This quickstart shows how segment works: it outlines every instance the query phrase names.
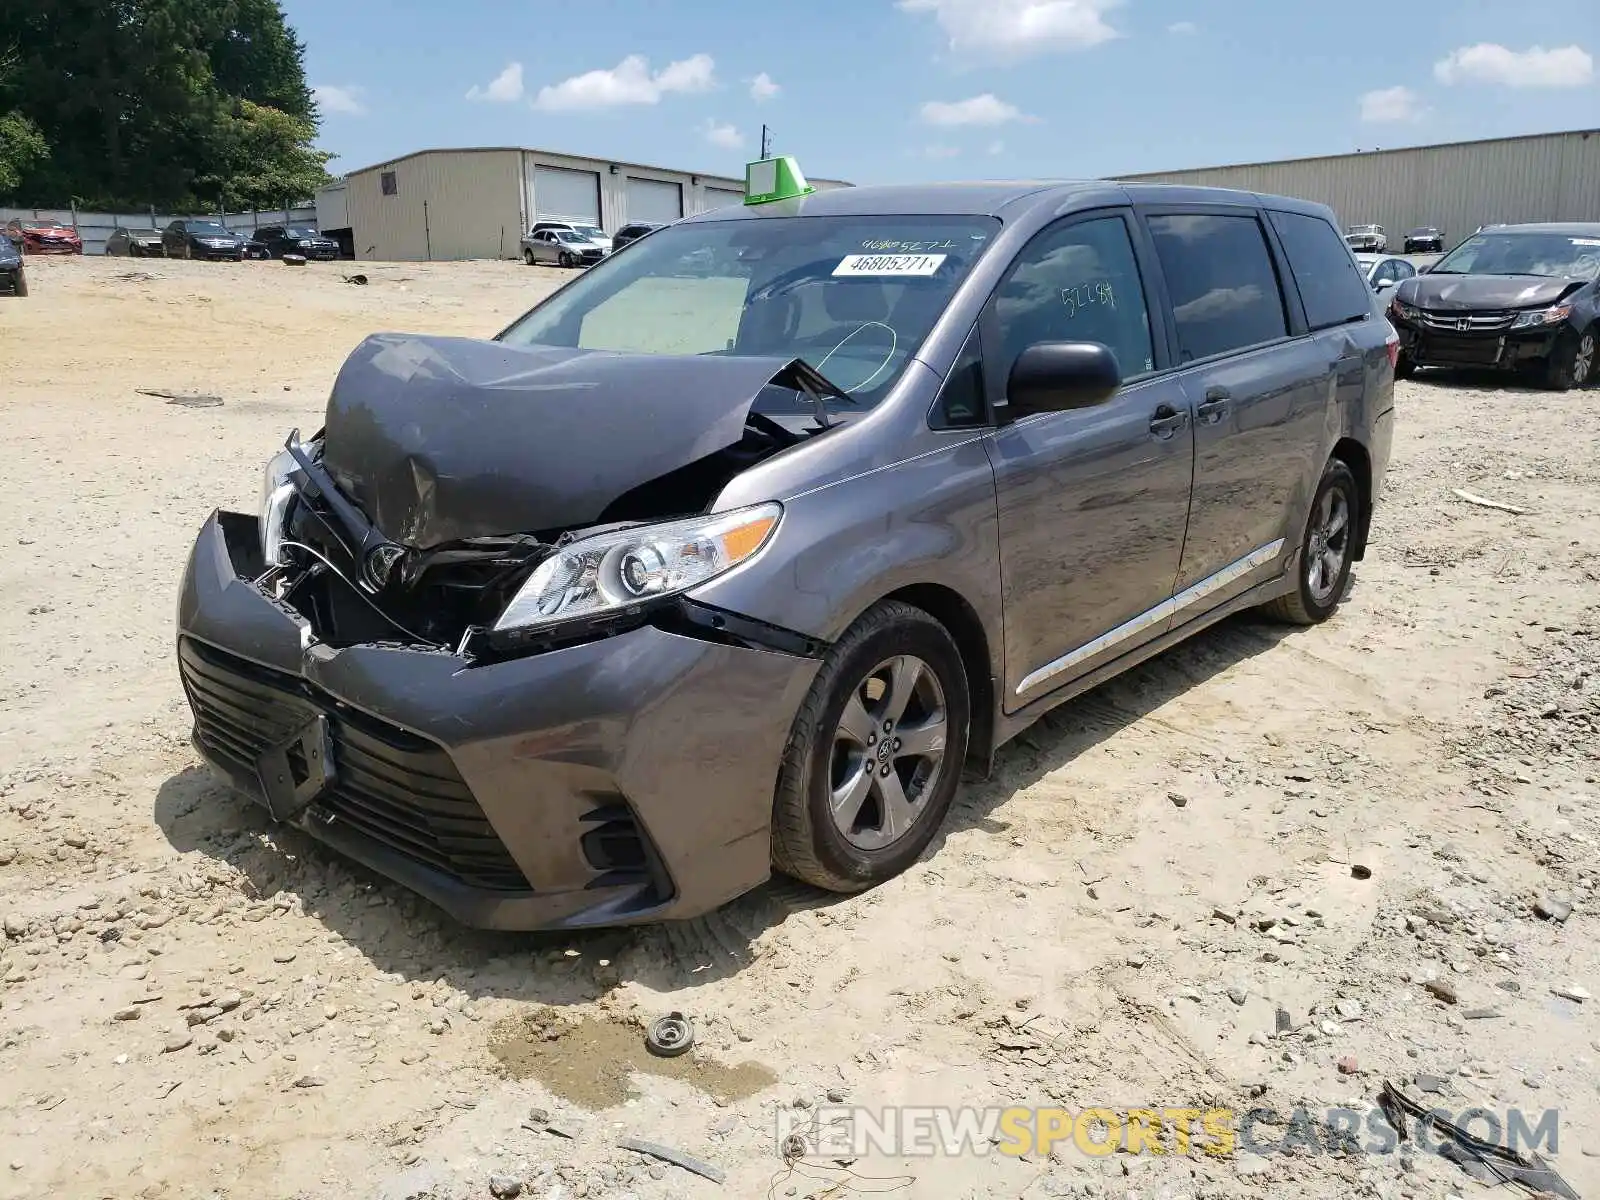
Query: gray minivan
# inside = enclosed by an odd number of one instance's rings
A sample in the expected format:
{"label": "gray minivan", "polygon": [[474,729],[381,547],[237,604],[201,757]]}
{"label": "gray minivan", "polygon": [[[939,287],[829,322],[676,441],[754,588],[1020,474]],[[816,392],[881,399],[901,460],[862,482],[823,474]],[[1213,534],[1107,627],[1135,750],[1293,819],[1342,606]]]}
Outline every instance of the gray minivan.
{"label": "gray minivan", "polygon": [[1390,448],[1397,341],[1326,207],[1243,192],[1097,182],[846,188],[726,209],[671,224],[565,286],[491,340],[378,334],[354,351],[333,385],[322,430],[269,462],[259,513],[214,512],[201,529],[181,586],[177,654],[201,755],[273,814],[428,897],[465,923],[502,928],[577,927],[695,916],[783,872],[843,893],[883,882],[919,858],[938,833],[968,759],[980,764],[1045,711],[1228,615],[1251,607],[1302,625],[1331,616],[1365,547]]}

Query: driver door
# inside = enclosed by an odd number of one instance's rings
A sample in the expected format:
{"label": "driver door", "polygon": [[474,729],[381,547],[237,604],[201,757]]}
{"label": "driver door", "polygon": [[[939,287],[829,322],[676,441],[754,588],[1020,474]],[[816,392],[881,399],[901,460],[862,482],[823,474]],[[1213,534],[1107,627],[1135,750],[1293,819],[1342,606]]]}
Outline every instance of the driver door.
{"label": "driver door", "polygon": [[994,295],[981,325],[991,400],[1002,415],[1006,378],[1022,349],[1042,341],[1097,341],[1117,354],[1125,385],[1097,408],[1031,415],[1000,427],[987,444],[997,483],[1005,642],[1004,709],[1014,711],[1165,632],[1171,621],[1170,601],[1182,558],[1193,481],[1194,429],[1185,392],[1174,376],[1156,374],[1166,361],[1165,321],[1146,283],[1153,273],[1129,210],[1101,210],[1067,219],[1041,232],[1022,250]]}

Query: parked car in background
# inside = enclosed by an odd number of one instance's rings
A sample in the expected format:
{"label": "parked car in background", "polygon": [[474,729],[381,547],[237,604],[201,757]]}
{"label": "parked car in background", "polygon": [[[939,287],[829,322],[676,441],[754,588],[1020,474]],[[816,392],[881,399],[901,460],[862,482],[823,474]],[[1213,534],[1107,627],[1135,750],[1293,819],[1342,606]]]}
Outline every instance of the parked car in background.
{"label": "parked car in background", "polygon": [[568,268],[592,265],[602,260],[609,252],[609,247],[593,241],[570,228],[544,228],[531,233],[521,241],[524,261],[529,265],[552,263]]}
{"label": "parked car in background", "polygon": [[244,245],[241,239],[218,221],[202,219],[177,219],[169,225],[162,236],[165,255],[170,258],[243,261]]}
{"label": "parked car in background", "polygon": [[16,218],[6,224],[4,231],[9,239],[24,255],[37,254],[83,254],[83,244],[79,234],[72,227],[54,221]]}
{"label": "parked car in background", "polygon": [[340,248],[337,241],[324,235],[314,227],[305,225],[275,225],[258,228],[256,238],[264,244],[271,258],[281,258],[285,254],[300,254],[309,260],[334,261],[340,257]]}
{"label": "parked car in background", "polygon": [[1426,366],[1491,368],[1535,372],[1549,388],[1562,391],[1594,381],[1600,332],[1600,223],[1497,225],[1475,234],[1415,278],[1401,282],[1393,291],[1388,313],[1402,341],[1397,371],[1402,377]]}
{"label": "parked car in background", "polygon": [[1403,239],[1403,249],[1405,254],[1442,253],[1444,246],[1444,232],[1436,227],[1419,227],[1408,232]]}
{"label": "parked car in background", "polygon": [[26,296],[28,292],[23,255],[20,249],[7,235],[0,233],[0,292],[8,292],[19,297]]}
{"label": "parked car in background", "polygon": [[160,230],[146,227],[117,227],[105,241],[104,254],[111,256],[160,256],[163,252],[163,238]]}
{"label": "parked car in background", "polygon": [[[1325,206],[1253,193],[1140,184],[984,183],[816,191],[802,205],[745,203],[677,221],[563,286],[491,340],[384,333],[367,339],[338,370],[315,438],[291,437],[268,465],[258,512],[212,512],[198,531],[180,587],[175,652],[200,754],[232,785],[281,821],[427,896],[463,923],[507,929],[633,924],[699,916],[782,872],[839,893],[863,892],[920,860],[945,824],[969,757],[980,764],[1053,708],[1233,614],[1260,607],[1273,619],[1309,626],[1333,617],[1364,554],[1393,439],[1395,338]],[[707,257],[734,286],[704,289],[685,310],[682,264]]]}
{"label": "parked car in background", "polygon": [[655,230],[665,227],[664,223],[641,222],[634,222],[623,226],[616,234],[611,242],[613,250],[619,249]]}
{"label": "parked car in background", "polygon": [[254,234],[236,230],[236,235],[240,241],[244,258],[254,260],[268,260],[270,256],[266,245]]}
{"label": "parked car in background", "polygon": [[1345,239],[1353,251],[1380,254],[1387,253],[1388,247],[1387,235],[1382,226],[1375,225],[1355,225],[1347,228]]}
{"label": "parked car in background", "polygon": [[1414,277],[1417,273],[1416,267],[1405,258],[1396,256],[1358,253],[1355,257],[1372,289],[1379,293],[1386,292],[1403,280]]}

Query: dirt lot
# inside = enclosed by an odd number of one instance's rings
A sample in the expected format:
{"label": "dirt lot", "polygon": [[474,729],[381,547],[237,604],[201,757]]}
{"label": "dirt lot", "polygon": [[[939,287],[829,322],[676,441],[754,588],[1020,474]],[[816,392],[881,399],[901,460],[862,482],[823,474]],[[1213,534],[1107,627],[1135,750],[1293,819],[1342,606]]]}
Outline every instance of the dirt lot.
{"label": "dirt lot", "polygon": [[[480,1197],[498,1191],[541,1197],[976,1197],[1469,1196],[1483,1187],[1430,1154],[1332,1154],[1326,1127],[1261,1124],[1265,1143],[1300,1130],[1295,1154],[1091,1156],[1065,1141],[1050,1155],[780,1162],[773,1149],[774,1116],[838,1098],[854,1103],[1270,1108],[1371,1107],[1383,1081],[1423,1080],[1440,1108],[1559,1109],[1558,1169],[1579,1194],[1600,1195],[1600,997],[1600,918],[1600,391],[1555,395],[1459,379],[1402,384],[1390,485],[1349,603],[1328,626],[1301,632],[1236,620],[1066,707],[1005,751],[994,779],[969,784],[935,850],[902,880],[846,901],[779,884],[683,927],[569,940],[466,934],[406,894],[281,831],[198,769],[173,660],[173,604],[188,542],[213,505],[254,507],[262,464],[291,426],[313,429],[336,366],[367,332],[385,328],[487,335],[559,281],[556,273],[506,264],[365,267],[371,287],[344,285],[339,268],[80,260],[32,263],[33,298],[0,302],[0,513],[0,1197]],[[678,1009],[696,1019],[702,1048],[670,1063],[644,1056],[630,1022]],[[722,1187],[614,1146],[623,1134],[667,1144],[726,1170]],[[215,394],[215,407],[173,405],[138,388]],[[1454,487],[1524,508],[1520,516],[1463,502]]]}

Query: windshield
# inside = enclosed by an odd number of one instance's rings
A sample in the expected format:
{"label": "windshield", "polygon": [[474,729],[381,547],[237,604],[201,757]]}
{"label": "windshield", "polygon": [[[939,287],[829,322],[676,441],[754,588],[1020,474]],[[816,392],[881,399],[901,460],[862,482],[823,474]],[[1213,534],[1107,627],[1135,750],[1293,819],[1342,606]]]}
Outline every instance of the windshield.
{"label": "windshield", "polygon": [[554,230],[554,234],[560,241],[568,243],[577,243],[586,242],[586,238],[570,230]]}
{"label": "windshield", "polygon": [[0,231],[0,255],[9,257],[16,255],[16,249],[14,245],[4,233]]}
{"label": "windshield", "polygon": [[298,239],[309,239],[321,237],[319,233],[316,229],[308,227],[291,227],[285,230],[285,236]]}
{"label": "windshield", "polygon": [[787,217],[690,223],[658,229],[626,254],[605,260],[520,319],[500,336],[507,343],[667,355],[707,354],[803,358],[860,404],[877,403],[916,351],[962,279],[1001,227],[996,218],[975,216],[862,216],[858,217]]}
{"label": "windshield", "polygon": [[229,230],[220,224],[215,222],[190,221],[185,225],[188,232],[204,236],[232,236]]}
{"label": "windshield", "polygon": [[1373,225],[1366,225],[1364,226],[1351,226],[1348,232],[1353,235],[1360,235],[1376,233],[1381,231],[1381,227]]}
{"label": "windshield", "polygon": [[582,237],[592,240],[603,239],[605,235],[602,230],[594,226],[583,225],[575,227],[576,232]]}
{"label": "windshield", "polygon": [[1475,274],[1547,276],[1593,280],[1600,276],[1600,230],[1594,237],[1554,233],[1484,233],[1471,237],[1432,268],[1430,274]]}

